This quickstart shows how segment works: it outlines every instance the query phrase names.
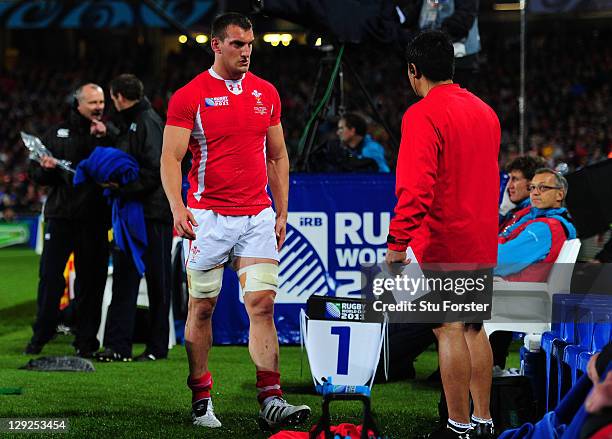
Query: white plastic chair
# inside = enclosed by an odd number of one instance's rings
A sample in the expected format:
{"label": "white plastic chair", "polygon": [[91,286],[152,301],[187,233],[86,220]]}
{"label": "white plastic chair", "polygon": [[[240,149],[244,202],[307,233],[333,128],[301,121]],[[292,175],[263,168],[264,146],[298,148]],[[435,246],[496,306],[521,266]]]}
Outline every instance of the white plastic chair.
{"label": "white plastic chair", "polygon": [[512,282],[502,281],[493,283],[492,311],[491,320],[484,322],[484,328],[488,336],[495,331],[507,331],[531,334],[540,334],[551,329],[550,325],[552,309],[552,294],[569,293],[574,265],[577,259],[581,244],[580,239],[573,239],[565,242],[548,276],[547,282]]}

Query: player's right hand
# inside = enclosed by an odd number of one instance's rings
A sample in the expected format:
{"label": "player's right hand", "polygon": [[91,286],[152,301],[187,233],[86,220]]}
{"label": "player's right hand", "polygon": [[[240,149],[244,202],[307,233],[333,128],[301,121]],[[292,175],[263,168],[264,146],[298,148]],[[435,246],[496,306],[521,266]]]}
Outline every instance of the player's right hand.
{"label": "player's right hand", "polygon": [[192,213],[187,208],[183,206],[182,208],[179,208],[175,211],[173,211],[174,227],[177,232],[179,236],[193,241],[196,237],[193,227],[198,225]]}

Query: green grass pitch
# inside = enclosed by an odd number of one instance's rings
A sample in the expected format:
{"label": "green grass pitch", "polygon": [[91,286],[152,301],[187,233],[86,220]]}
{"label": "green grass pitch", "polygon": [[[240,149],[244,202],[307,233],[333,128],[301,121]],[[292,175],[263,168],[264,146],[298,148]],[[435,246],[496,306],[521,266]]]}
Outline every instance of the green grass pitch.
{"label": "green grass pitch", "polygon": [[[0,395],[0,417],[69,418],[70,432],[56,437],[95,438],[264,438],[255,421],[258,409],[255,398],[254,369],[245,346],[217,346],[213,348],[210,365],[215,381],[213,392],[216,412],[224,427],[215,430],[196,428],[190,423],[190,393],[186,385],[188,369],[184,347],[177,346],[169,352],[169,360],[143,363],[95,364],[95,373],[32,372],[17,369],[29,360],[22,352],[31,334],[31,327],[36,307],[38,257],[31,250],[17,249],[0,250],[0,387],[21,387],[22,395]],[[374,385],[372,403],[376,419],[383,432],[391,438],[410,438],[431,430],[436,419],[439,391],[424,380],[437,366],[437,355],[431,350],[421,355],[415,363],[417,380]],[[310,426],[321,414],[321,398],[314,393],[307,361],[304,355],[302,372],[300,347],[281,347],[281,367],[283,384],[288,402],[309,404],[313,410]],[[334,423],[346,422],[360,423],[361,404],[340,402],[331,405]],[[61,336],[45,347],[43,355],[72,355],[71,337]],[[18,438],[46,436],[17,434]],[[135,354],[142,352],[142,346],[134,346]],[[510,361],[514,366],[517,361],[515,354]]]}

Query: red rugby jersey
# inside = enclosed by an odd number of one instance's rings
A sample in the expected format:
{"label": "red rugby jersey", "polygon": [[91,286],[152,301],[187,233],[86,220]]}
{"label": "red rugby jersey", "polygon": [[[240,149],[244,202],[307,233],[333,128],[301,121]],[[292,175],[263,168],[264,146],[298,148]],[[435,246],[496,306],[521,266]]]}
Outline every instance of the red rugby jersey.
{"label": "red rugby jersey", "polygon": [[167,116],[167,125],[182,127],[191,130],[189,148],[193,156],[192,166],[188,178],[190,186],[187,202],[188,207],[211,210],[222,215],[255,215],[272,204],[266,190],[268,182],[266,163],[266,139],[267,129],[280,123],[281,109],[280,96],[273,85],[249,72],[238,80],[225,80],[210,68],[197,76],[190,82],[175,92],[170,101]]}

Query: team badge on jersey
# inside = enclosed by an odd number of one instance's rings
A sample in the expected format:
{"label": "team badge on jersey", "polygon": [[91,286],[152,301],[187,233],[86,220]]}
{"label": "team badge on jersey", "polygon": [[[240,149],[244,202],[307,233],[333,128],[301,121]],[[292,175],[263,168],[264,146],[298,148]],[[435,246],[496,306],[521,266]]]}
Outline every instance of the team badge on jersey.
{"label": "team badge on jersey", "polygon": [[236,95],[240,95],[243,91],[242,87],[241,80],[236,81],[230,80],[225,80],[225,83],[228,90],[232,93]]}
{"label": "team badge on jersey", "polygon": [[259,106],[263,105],[261,98],[262,97],[262,93],[258,92],[257,90],[253,90],[252,94],[256,99],[256,105],[260,105]]}

